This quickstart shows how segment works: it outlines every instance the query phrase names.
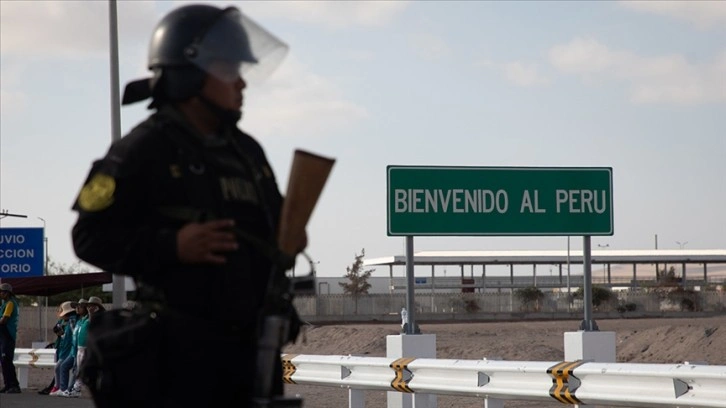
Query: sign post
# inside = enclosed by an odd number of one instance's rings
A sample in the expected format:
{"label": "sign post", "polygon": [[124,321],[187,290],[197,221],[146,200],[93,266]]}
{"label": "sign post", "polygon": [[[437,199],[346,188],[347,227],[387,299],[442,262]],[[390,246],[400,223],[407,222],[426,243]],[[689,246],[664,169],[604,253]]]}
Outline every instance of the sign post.
{"label": "sign post", "polygon": [[44,269],[43,228],[0,228],[0,278],[30,277],[43,276]]}

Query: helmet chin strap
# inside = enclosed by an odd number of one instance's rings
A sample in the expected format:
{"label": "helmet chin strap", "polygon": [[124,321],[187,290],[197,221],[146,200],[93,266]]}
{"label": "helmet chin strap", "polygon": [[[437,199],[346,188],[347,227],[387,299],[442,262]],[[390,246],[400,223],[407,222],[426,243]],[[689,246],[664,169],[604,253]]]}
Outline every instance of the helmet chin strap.
{"label": "helmet chin strap", "polygon": [[242,113],[237,110],[233,110],[225,109],[219,106],[201,94],[197,96],[201,102],[208,110],[219,118],[222,125],[229,126],[235,126],[237,122],[241,119]]}

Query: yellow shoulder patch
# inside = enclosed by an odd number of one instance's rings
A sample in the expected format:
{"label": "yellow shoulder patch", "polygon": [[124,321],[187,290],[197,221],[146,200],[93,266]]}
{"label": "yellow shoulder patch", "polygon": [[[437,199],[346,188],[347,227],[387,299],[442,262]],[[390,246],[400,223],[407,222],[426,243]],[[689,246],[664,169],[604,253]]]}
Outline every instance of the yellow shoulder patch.
{"label": "yellow shoulder patch", "polygon": [[82,189],[78,198],[78,203],[81,209],[90,212],[99,211],[107,208],[114,202],[115,183],[115,179],[109,175],[103,174],[95,174],[90,180]]}

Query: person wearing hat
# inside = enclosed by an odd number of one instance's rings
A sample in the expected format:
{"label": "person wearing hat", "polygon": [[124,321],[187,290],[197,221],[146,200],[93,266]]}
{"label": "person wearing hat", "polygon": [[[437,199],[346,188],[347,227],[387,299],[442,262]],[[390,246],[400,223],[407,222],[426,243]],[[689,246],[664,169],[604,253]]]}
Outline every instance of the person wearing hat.
{"label": "person wearing hat", "polygon": [[63,321],[62,325],[63,329],[63,335],[58,345],[57,355],[58,360],[55,367],[55,383],[57,388],[48,395],[53,396],[68,396],[67,391],[70,373],[72,367],[75,360],[75,354],[73,354],[73,332],[76,326],[77,320],[77,313],[74,307],[77,303],[66,301],[59,306],[58,315]]}
{"label": "person wearing hat", "polygon": [[[45,347],[55,349],[54,362],[57,363],[58,359],[58,353],[59,345],[62,340],[62,337],[64,333],[64,329],[63,324],[64,320],[60,317],[53,327],[52,330],[56,337],[52,345]],[[47,395],[59,389],[56,387],[55,374],[51,380],[50,384],[46,387],[39,391],[38,390],[38,394],[43,395]]]}
{"label": "person wearing hat", "polygon": [[72,334],[72,345],[70,355],[73,359],[73,363],[70,370],[69,379],[67,386],[60,395],[66,397],[71,397],[75,398],[81,396],[80,382],[77,378],[78,374],[80,353],[82,352],[79,346],[79,341],[82,329],[87,322],[89,317],[88,305],[88,301],[84,299],[80,299],[79,301],[72,304],[76,311],[77,317],[76,316],[77,321]]}
{"label": "person wearing hat", "polygon": [[87,307],[89,314],[89,320],[92,316],[92,315],[100,311],[105,311],[105,308],[102,301],[99,297],[94,296],[90,296],[87,303]]}
{"label": "person wearing hat", "polygon": [[83,303],[87,312],[78,322],[74,334],[76,334],[75,342],[77,348],[75,365],[73,370],[74,380],[70,382],[72,385],[69,390],[69,397],[77,397],[81,395],[81,391],[82,383],[79,377],[79,371],[85,354],[87,334],[87,329],[91,319],[94,314],[105,309],[102,301],[99,297],[91,296],[88,300]]}
{"label": "person wearing hat", "polygon": [[77,351],[75,365],[73,371],[73,380],[68,384],[72,384],[68,391],[70,397],[79,397],[81,394],[82,383],[79,377],[79,371],[85,354],[88,329],[88,326],[93,315],[100,311],[106,310],[100,297],[92,296],[83,304],[88,313],[78,321],[74,334],[77,333],[75,339]]}
{"label": "person wearing hat", "polygon": [[0,393],[21,393],[13,361],[16,342],[19,313],[18,303],[11,285],[3,282],[0,286],[0,318],[0,364],[2,367],[2,375],[4,379],[5,385],[0,391]]}

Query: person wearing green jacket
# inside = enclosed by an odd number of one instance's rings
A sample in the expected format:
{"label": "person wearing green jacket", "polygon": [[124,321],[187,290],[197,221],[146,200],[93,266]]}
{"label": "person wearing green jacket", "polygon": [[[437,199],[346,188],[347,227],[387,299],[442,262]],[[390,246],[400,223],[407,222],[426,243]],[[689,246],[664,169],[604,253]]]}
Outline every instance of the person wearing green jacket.
{"label": "person wearing green jacket", "polygon": [[64,320],[63,325],[63,335],[58,345],[57,354],[58,360],[55,367],[55,383],[58,389],[50,393],[51,396],[67,396],[64,391],[68,386],[69,374],[75,360],[75,356],[73,353],[73,334],[77,321],[77,313],[73,306],[73,302],[67,301],[61,304],[58,311],[58,316]]}
{"label": "person wearing green jacket", "polygon": [[[54,342],[46,346],[46,348],[51,348],[55,350],[54,362],[58,363],[58,349],[64,333],[64,329],[63,325],[64,321],[61,317],[52,328],[53,332],[57,336]],[[49,385],[38,392],[38,394],[43,395],[47,395],[58,390],[56,386],[55,377],[54,375]]]}
{"label": "person wearing green jacket", "polygon": [[[88,300],[83,302],[83,315],[77,324],[74,334],[74,344],[76,351],[76,357],[74,366],[72,372],[71,381],[69,382],[68,397],[81,397],[81,391],[82,383],[80,379],[80,374],[81,364],[85,354],[87,334],[88,327],[92,314],[100,310],[104,310],[101,299],[95,296],[91,296]],[[77,308],[77,312],[82,313]]]}
{"label": "person wearing green jacket", "polygon": [[0,365],[2,368],[2,375],[4,379],[5,385],[0,391],[0,393],[21,393],[14,365],[14,352],[16,343],[19,314],[18,303],[11,285],[3,282],[0,287]]}

